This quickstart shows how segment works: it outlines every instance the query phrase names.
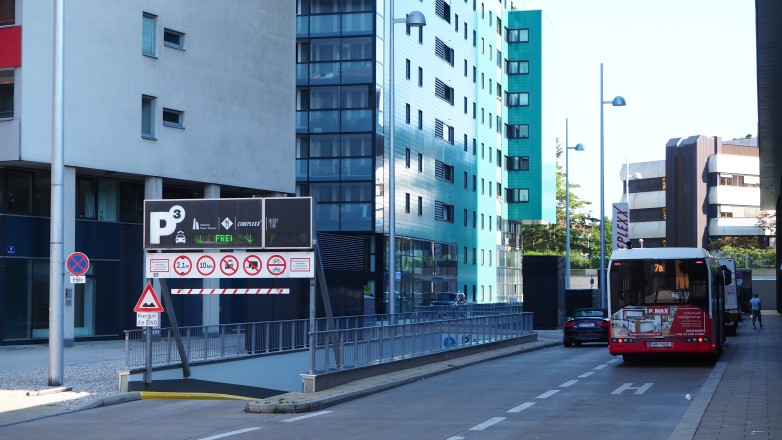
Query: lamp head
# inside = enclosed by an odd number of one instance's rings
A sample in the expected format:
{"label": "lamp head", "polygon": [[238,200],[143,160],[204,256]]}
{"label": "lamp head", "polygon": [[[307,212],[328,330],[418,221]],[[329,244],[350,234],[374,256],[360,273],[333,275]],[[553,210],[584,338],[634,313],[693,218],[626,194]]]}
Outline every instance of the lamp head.
{"label": "lamp head", "polygon": [[422,27],[426,25],[426,21],[425,17],[422,12],[417,11],[413,11],[406,15],[406,25],[412,27]]}
{"label": "lamp head", "polygon": [[611,103],[613,107],[614,106],[626,106],[626,102],[624,98],[621,96],[616,96]]}
{"label": "lamp head", "polygon": [[574,148],[575,151],[584,151],[585,149],[583,145],[584,144],[578,143]]}

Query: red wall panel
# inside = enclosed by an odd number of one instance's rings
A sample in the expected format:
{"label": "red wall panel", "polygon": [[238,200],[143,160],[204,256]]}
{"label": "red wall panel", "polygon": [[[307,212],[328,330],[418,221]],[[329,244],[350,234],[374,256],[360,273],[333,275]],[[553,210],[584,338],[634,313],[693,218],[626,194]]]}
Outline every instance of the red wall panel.
{"label": "red wall panel", "polygon": [[0,68],[4,68],[17,67],[21,66],[21,26],[12,26],[10,27],[0,28]]}

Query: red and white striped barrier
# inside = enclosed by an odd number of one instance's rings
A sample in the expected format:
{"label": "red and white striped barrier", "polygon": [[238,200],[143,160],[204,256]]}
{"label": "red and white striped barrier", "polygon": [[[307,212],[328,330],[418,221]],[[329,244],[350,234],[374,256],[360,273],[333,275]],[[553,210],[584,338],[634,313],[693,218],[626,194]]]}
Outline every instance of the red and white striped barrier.
{"label": "red and white striped barrier", "polygon": [[171,289],[171,294],[192,295],[209,295],[222,294],[233,295],[258,294],[262,295],[267,294],[271,295],[284,294],[290,294],[290,288],[244,288],[232,289],[228,289]]}

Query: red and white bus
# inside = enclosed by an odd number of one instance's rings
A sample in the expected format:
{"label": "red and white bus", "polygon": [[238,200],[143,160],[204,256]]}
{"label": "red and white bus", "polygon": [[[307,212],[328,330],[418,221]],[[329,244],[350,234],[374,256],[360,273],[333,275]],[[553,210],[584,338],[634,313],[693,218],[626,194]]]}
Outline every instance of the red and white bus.
{"label": "red and white bus", "polygon": [[717,262],[706,250],[699,248],[640,248],[614,250],[609,264],[608,301],[611,324],[609,331],[609,352],[613,355],[623,355],[625,361],[644,355],[659,353],[699,353],[717,356],[721,351],[725,342],[724,315],[724,290],[725,280],[732,276],[729,270]]}

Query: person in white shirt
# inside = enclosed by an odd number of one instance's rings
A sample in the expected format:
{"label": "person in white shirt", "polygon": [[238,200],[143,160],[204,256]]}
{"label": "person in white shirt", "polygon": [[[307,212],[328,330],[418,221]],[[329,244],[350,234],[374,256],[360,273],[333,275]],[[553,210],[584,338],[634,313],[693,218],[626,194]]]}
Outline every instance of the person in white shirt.
{"label": "person in white shirt", "polygon": [[759,298],[757,293],[755,293],[753,298],[749,302],[750,307],[752,312],[752,318],[753,328],[756,328],[756,321],[760,322],[760,327],[763,328],[761,312],[761,301]]}

